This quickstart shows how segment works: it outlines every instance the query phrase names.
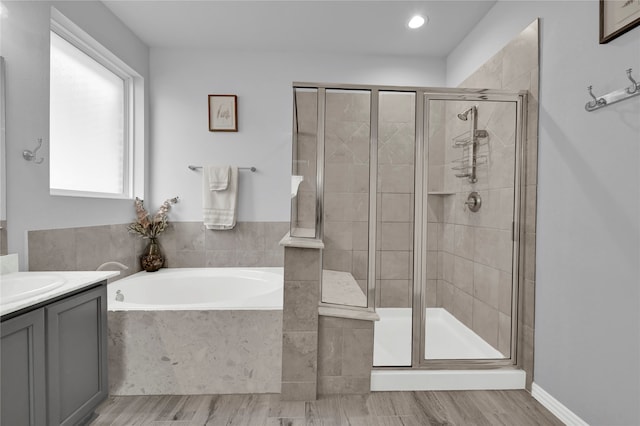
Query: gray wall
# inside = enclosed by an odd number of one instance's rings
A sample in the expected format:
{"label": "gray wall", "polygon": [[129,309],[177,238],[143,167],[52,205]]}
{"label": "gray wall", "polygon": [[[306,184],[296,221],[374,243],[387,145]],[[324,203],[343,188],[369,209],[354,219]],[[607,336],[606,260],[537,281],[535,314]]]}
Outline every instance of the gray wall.
{"label": "gray wall", "polygon": [[62,13],[128,64],[148,81],[149,75],[149,49],[105,7],[99,2],[42,2],[2,1],[7,13],[2,17],[0,53],[5,59],[6,75],[6,114],[7,236],[9,253],[20,253],[21,269],[26,269],[25,231],[29,230],[124,223],[132,218],[131,201],[73,197],[54,197],[49,195],[49,161],[38,165],[23,160],[21,154],[24,149],[33,149],[38,138],[44,138],[43,149],[38,152],[48,159],[49,117],[49,49],[50,9],[53,5]]}
{"label": "gray wall", "polygon": [[[541,16],[540,101],[535,339],[535,383],[591,425],[627,425],[640,423],[640,327],[640,261],[640,205],[638,161],[640,157],[640,98],[634,98],[592,113],[583,110],[588,98],[586,86],[593,84],[595,93],[606,93],[629,85],[624,70],[640,63],[640,27],[604,45],[598,45],[598,1],[513,2],[500,1],[447,59],[448,85],[457,85],[533,20]],[[633,72],[638,80],[640,68]]]}
{"label": "gray wall", "polygon": [[[207,49],[152,48],[150,53],[151,75],[151,129],[153,136],[151,159],[151,201],[155,204],[169,196],[180,195],[181,203],[173,211],[173,219],[181,221],[201,221],[200,174],[187,169],[188,164],[216,163],[258,167],[257,173],[240,173],[238,221],[289,221],[292,130],[292,81],[437,86],[444,84],[444,59],[395,56],[348,55],[307,52],[258,51],[230,51]],[[238,95],[238,114],[239,132],[208,132],[206,117],[206,97],[207,93],[230,93]]]}
{"label": "gray wall", "polygon": [[[133,218],[130,201],[71,197],[50,197],[48,186],[48,161],[39,166],[21,160],[21,150],[32,147],[39,136],[48,141],[49,118],[48,101],[50,5],[55,5],[59,10],[145,77],[149,99],[147,138],[149,142],[148,189],[144,198],[148,205],[157,205],[168,197],[180,196],[181,202],[173,208],[171,218],[176,221],[201,221],[201,174],[187,169],[188,164],[225,163],[258,167],[257,173],[240,172],[238,217],[240,221],[284,221],[289,219],[290,201],[291,141],[292,81],[309,81],[437,86],[444,84],[444,58],[388,57],[365,55],[347,55],[273,51],[236,52],[215,50],[148,48],[99,1],[40,2],[4,0],[8,15],[2,19],[0,53],[6,58],[7,86],[7,123],[6,144],[8,185],[7,189],[8,251],[21,255],[21,268],[26,269],[25,230],[96,226],[125,223]],[[208,93],[233,93],[238,95],[239,132],[223,134],[208,132],[206,98]],[[47,146],[41,152],[47,158]]]}

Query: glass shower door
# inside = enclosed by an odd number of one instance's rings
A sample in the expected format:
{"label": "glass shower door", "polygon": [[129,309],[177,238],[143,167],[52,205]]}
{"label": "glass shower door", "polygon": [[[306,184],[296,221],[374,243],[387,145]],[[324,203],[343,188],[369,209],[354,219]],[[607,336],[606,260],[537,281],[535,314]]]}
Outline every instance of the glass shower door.
{"label": "glass shower door", "polygon": [[413,320],[419,317],[420,335],[414,337],[414,353],[421,365],[447,360],[510,360],[515,343],[517,286],[514,282],[518,266],[514,231],[518,213],[519,171],[517,157],[520,150],[522,111],[522,100],[516,96],[484,96],[480,99],[427,95],[425,99],[425,186],[423,222],[423,284],[420,308]]}

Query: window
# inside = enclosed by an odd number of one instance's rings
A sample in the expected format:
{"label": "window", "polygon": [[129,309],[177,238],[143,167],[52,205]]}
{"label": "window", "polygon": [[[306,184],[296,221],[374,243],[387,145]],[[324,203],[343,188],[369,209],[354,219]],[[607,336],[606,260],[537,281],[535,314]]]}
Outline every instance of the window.
{"label": "window", "polygon": [[94,40],[53,9],[50,44],[50,194],[58,195],[116,198],[132,198],[134,194],[134,156],[140,151],[135,149],[134,112],[143,106],[134,104],[135,83],[142,78]]}

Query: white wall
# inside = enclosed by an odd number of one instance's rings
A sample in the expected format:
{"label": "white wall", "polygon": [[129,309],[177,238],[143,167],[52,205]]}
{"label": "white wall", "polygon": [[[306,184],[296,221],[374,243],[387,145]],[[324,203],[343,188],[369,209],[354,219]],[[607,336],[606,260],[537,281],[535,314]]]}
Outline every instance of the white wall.
{"label": "white wall", "polygon": [[598,45],[598,1],[499,1],[478,25],[447,59],[447,83],[455,86],[536,18],[540,17],[541,53],[536,288],[535,359],[534,381],[585,421],[594,425],[623,425],[640,424],[640,230],[640,96],[592,113],[583,110],[588,98],[586,87],[592,84],[597,95],[628,86],[625,70],[633,66],[635,79],[640,81],[640,27],[605,45]]}
{"label": "white wall", "polygon": [[[444,59],[427,59],[271,52],[234,52],[153,48],[151,52],[151,139],[151,198],[154,206],[169,197],[180,196],[181,200],[172,210],[172,220],[201,221],[201,173],[188,170],[188,164],[234,164],[240,166],[254,166],[259,170],[255,173],[240,171],[238,219],[242,221],[288,221],[290,214],[291,133],[292,125],[292,81],[398,85],[442,86],[445,80]],[[238,94],[239,133],[208,132],[207,94]]]}
{"label": "white wall", "polygon": [[[2,17],[0,53],[6,61],[6,141],[8,248],[10,253],[20,253],[22,270],[26,268],[26,230],[98,225],[129,222],[134,215],[132,201],[49,196],[48,142],[49,134],[49,43],[50,9],[52,5],[126,62],[147,80],[149,75],[149,49],[107,9],[99,2],[41,2],[3,1],[6,13]],[[39,165],[22,160],[22,150],[35,148],[37,138],[43,138],[45,145],[38,153],[45,157],[45,162]],[[86,161],[100,161],[89,157]]]}

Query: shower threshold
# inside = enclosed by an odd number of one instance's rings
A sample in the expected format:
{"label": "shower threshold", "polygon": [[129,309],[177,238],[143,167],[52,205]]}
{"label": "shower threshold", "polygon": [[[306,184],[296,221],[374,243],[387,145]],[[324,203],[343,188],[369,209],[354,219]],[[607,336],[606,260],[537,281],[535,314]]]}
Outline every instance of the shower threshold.
{"label": "shower threshold", "polygon": [[[372,371],[371,390],[452,390],[475,389],[523,389],[525,384],[525,374],[523,370],[509,369],[471,370],[399,370],[381,369]],[[427,359],[502,359],[506,357],[443,308],[426,308],[425,353]],[[376,308],[381,320],[375,323],[374,354],[374,367],[411,366],[411,336],[412,310],[408,308]]]}

